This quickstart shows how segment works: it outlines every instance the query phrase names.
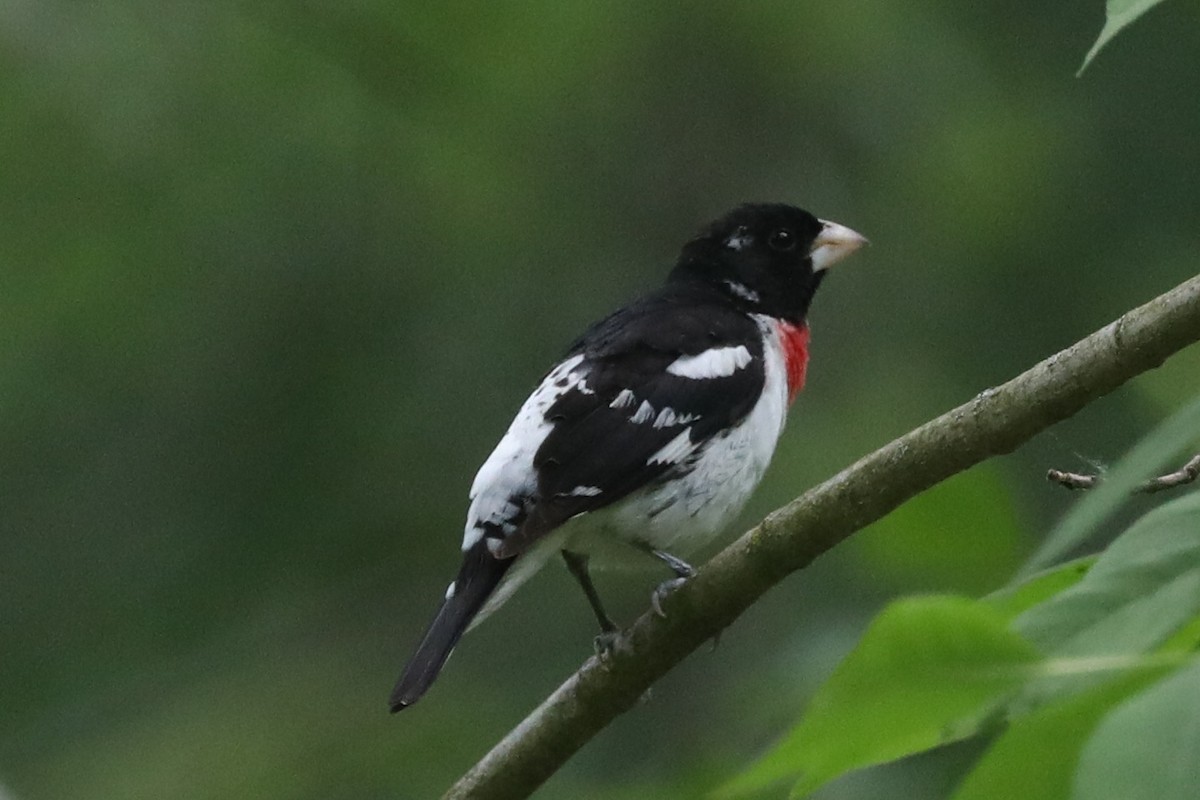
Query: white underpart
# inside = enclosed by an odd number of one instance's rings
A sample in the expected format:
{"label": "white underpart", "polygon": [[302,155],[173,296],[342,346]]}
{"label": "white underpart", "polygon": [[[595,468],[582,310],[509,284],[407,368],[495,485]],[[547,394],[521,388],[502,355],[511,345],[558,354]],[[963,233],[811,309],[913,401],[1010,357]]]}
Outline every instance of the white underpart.
{"label": "white underpart", "polygon": [[679,357],[668,366],[666,371],[675,376],[693,379],[704,379],[728,377],[749,364],[752,357],[745,346],[739,345],[734,347],[725,347],[709,349],[695,355]]}
{"label": "white underpart", "polygon": [[[534,456],[553,426],[545,420],[545,412],[562,395],[573,390],[592,393],[585,383],[585,374],[576,368],[583,362],[583,355],[576,355],[555,367],[523,404],[504,436],[477,473],[470,491],[470,503],[462,546],[464,551],[475,545],[483,535],[482,525],[488,523],[499,525],[505,533],[516,532],[511,520],[521,512],[510,501],[511,497],[530,496],[536,488],[536,476],[533,466]],[[565,386],[556,385],[564,380]]]}

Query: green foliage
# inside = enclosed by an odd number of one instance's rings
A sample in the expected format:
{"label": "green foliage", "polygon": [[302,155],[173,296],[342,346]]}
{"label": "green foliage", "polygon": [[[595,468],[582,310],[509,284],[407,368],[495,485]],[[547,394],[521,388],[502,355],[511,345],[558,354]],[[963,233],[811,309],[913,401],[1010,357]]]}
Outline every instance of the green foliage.
{"label": "green foliage", "polygon": [[865,633],[862,640],[813,699],[803,720],[773,751],[724,790],[729,794],[745,793],[789,776],[800,776],[793,793],[805,794],[849,770],[887,761],[953,741],[974,732],[987,712],[1028,677],[1026,667],[1038,660],[1037,650],[1009,629],[1003,615],[981,603],[958,597],[936,596],[901,600],[886,608]]}
{"label": "green foliage", "polygon": [[1082,750],[1072,800],[1193,800],[1200,784],[1200,662],[1195,662],[1135,696],[1119,703],[1103,721]]}
{"label": "green foliage", "polygon": [[1185,531],[1200,530],[1200,492],[1168,503],[1148,513],[1110,545],[1081,580],[1014,619],[1014,628],[1048,653],[1083,654],[1140,652],[1162,641],[1200,609],[1200,537],[1184,535]]}
{"label": "green foliage", "polygon": [[[1193,491],[1153,509],[1134,522],[1100,553],[1022,578],[978,602],[955,597],[898,599],[882,611],[850,654],[816,694],[801,720],[774,750],[727,787],[727,792],[749,792],[786,777],[796,779],[792,796],[804,796],[846,771],[928,750],[983,731],[990,720],[1005,720],[1006,726],[959,787],[955,800],[1191,797],[1200,783],[1200,660],[1195,659],[1200,630],[1200,494]],[[1060,527],[1052,548],[1092,537],[1138,480],[1188,446],[1200,432],[1200,403],[1193,403],[1149,435],[1114,469],[1111,481],[1079,504]]]}
{"label": "green foliage", "polygon": [[1111,682],[1082,694],[1051,703],[1013,721],[989,748],[953,796],[953,800],[1062,800],[1068,798],[1080,752],[1098,722],[1114,706],[1151,680],[1143,675],[1133,675]]}
{"label": "green foliage", "polygon": [[1087,54],[1079,70],[1080,75],[1103,47],[1123,29],[1163,0],[1108,0],[1106,7],[1106,22],[1096,41]]}
{"label": "green foliage", "polygon": [[1032,607],[1059,594],[1082,580],[1097,560],[1097,556],[1087,556],[1050,568],[1021,581],[1012,583],[986,596],[983,600],[1010,619]]}

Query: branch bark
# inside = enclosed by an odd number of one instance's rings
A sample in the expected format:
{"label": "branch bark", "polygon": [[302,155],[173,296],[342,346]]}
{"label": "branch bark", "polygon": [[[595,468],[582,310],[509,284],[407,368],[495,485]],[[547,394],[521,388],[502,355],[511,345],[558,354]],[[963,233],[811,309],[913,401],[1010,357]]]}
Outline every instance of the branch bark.
{"label": "branch bark", "polygon": [[667,617],[647,612],[623,633],[619,646],[602,661],[592,657],[453,786],[442,800],[507,800],[527,797],[612,720],[633,706],[649,687],[691,652],[720,633],[772,586],[865,526],[877,520],[922,491],[994,455],[1007,453],[1034,436],[1200,338],[1200,275],[1136,309],[1002,385],[984,391],[971,400],[886,445],[776,511],[723,550],[665,602]]}

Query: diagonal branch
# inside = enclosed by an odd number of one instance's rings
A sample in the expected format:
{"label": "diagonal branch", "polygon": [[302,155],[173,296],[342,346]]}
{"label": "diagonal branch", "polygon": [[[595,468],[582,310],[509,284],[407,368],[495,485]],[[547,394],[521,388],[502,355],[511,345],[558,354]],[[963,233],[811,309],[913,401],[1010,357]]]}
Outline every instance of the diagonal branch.
{"label": "diagonal branch", "polygon": [[1028,439],[1144,371],[1157,367],[1169,356],[1200,338],[1200,275],[1140,307],[1002,385],[993,388],[877,450],[772,514],[712,559],[696,576],[666,600],[667,618],[648,611],[624,632],[620,645],[602,662],[593,656],[451,788],[442,800],[526,798],[608,723],[635,704],[645,691],[684,657],[721,632],[772,586],[865,526],[877,520],[922,491],[994,455],[1008,453]]}

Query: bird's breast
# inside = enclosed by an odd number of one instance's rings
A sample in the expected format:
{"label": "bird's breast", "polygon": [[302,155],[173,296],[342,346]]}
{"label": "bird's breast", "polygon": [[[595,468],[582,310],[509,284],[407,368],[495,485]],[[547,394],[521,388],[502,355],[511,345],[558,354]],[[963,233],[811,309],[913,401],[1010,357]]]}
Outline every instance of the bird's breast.
{"label": "bird's breast", "polygon": [[808,358],[808,351],[810,332],[807,324],[794,325],[790,323],[781,321],[777,323],[778,339],[786,367],[788,394],[789,403],[794,402],[796,395],[804,388]]}

